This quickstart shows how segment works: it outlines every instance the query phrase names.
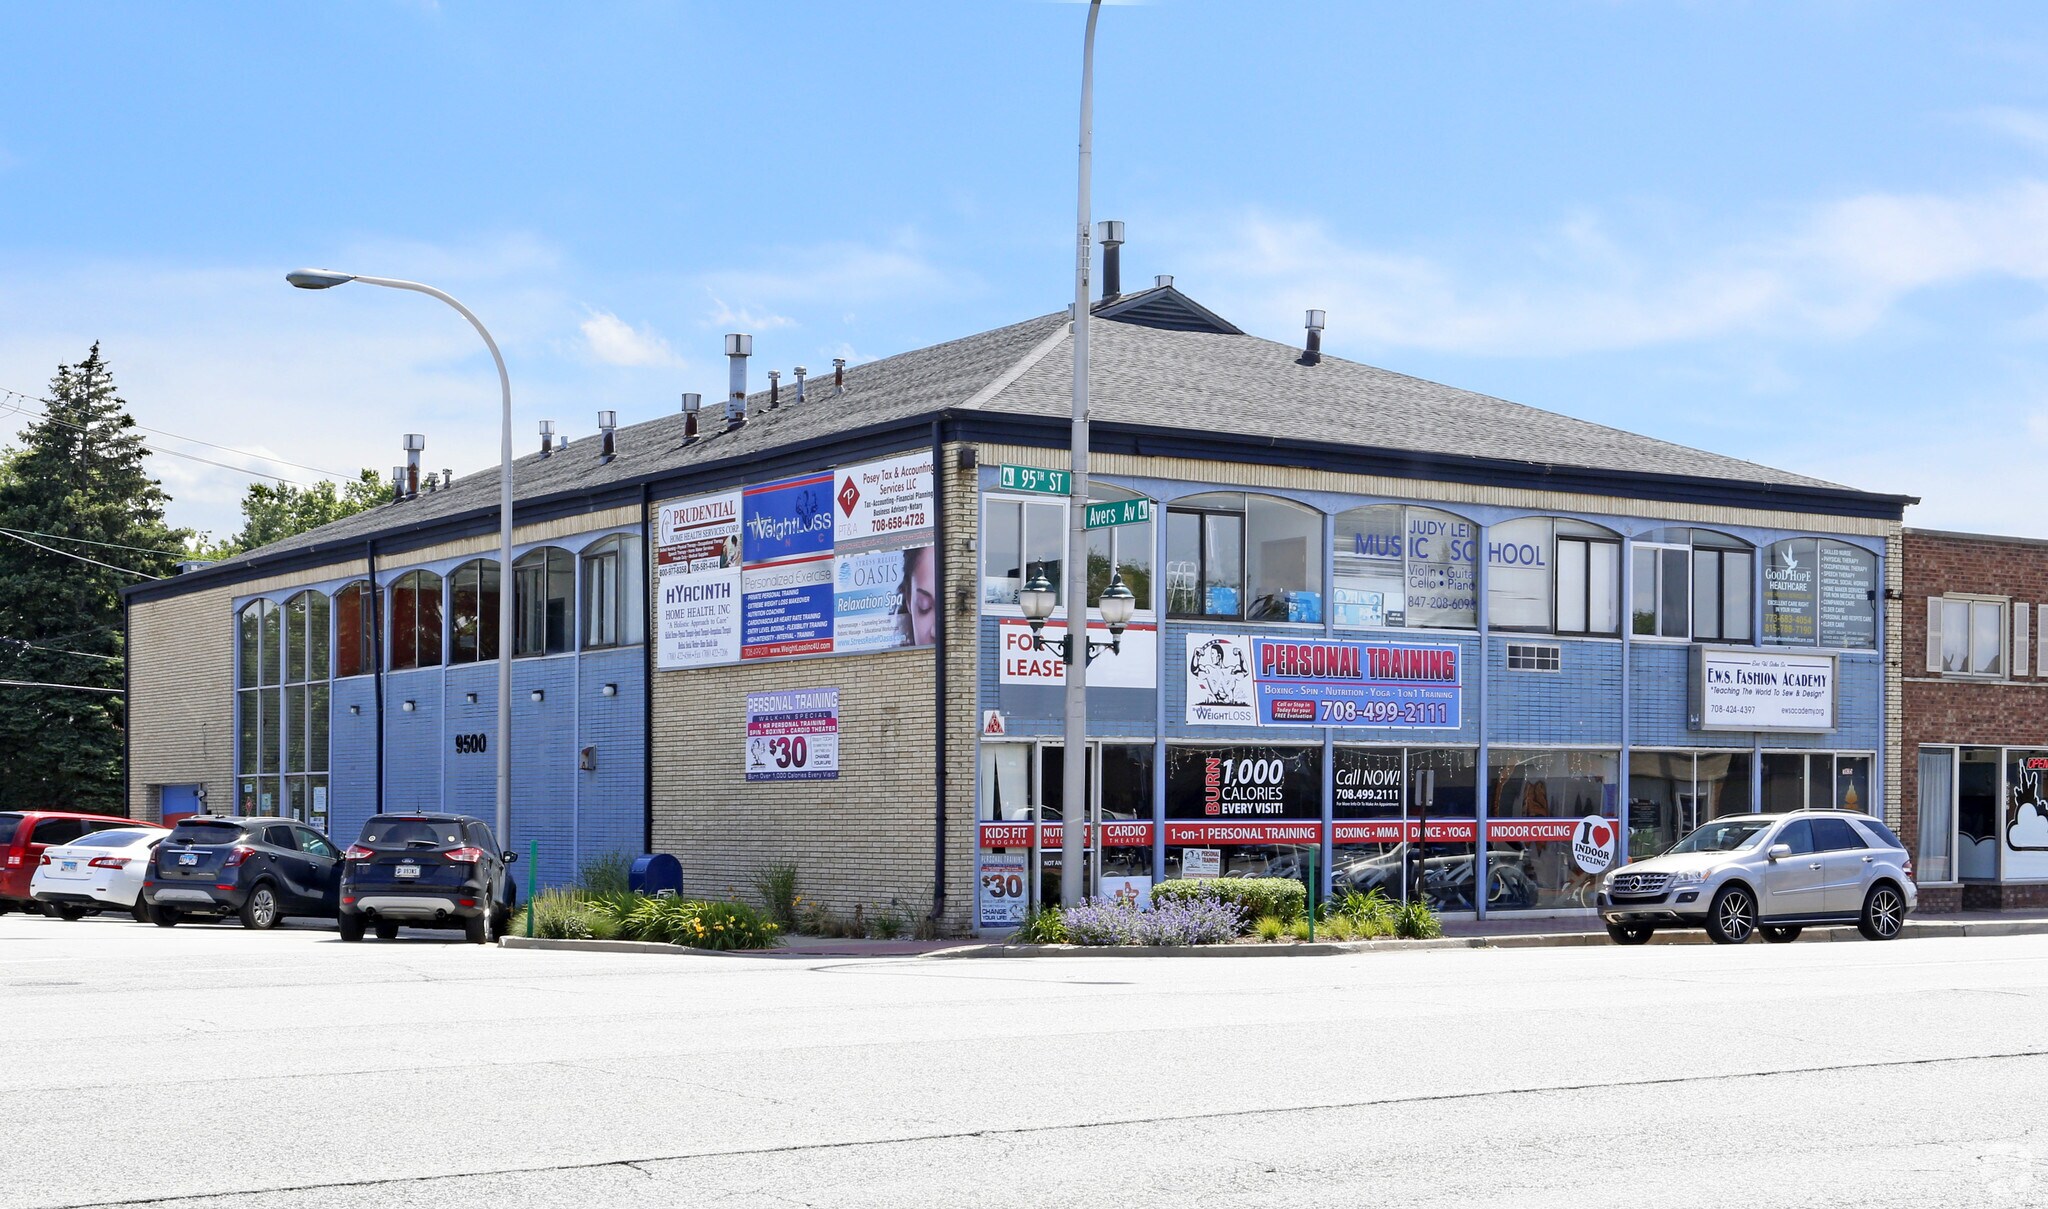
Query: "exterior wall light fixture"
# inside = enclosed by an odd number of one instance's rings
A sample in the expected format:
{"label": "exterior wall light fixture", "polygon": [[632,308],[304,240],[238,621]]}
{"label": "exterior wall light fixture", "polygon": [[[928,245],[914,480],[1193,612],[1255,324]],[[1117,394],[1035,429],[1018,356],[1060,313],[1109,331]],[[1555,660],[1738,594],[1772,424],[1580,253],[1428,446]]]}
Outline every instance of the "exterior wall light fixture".
{"label": "exterior wall light fixture", "polygon": [[359,716],[361,712],[361,708],[360,705],[353,704],[349,706],[349,711],[352,716]]}
{"label": "exterior wall light fixture", "polygon": [[[1120,639],[1134,612],[1135,597],[1116,572],[1098,601],[1099,608],[1111,634],[1111,642],[1101,644],[1084,638],[1085,648],[1076,647],[1072,618],[1066,636],[1056,640],[1048,640],[1043,637],[1043,628],[1054,607],[1056,594],[1053,586],[1041,572],[1023,586],[1019,594],[1021,608],[1032,629],[1033,650],[1056,650],[1065,664],[1073,665],[1077,649],[1083,650],[1086,662],[1090,663],[1103,651],[1120,652]],[[1086,632],[1086,617],[1079,619],[1084,637]]]}
{"label": "exterior wall light fixture", "polygon": [[470,692],[465,695],[466,704],[475,705],[478,701],[478,694],[474,692]]}
{"label": "exterior wall light fixture", "polygon": [[615,697],[618,691],[616,683],[605,683],[602,687],[601,694],[606,697]]}
{"label": "exterior wall light fixture", "polygon": [[533,689],[530,695],[530,699],[535,702],[542,702],[545,698],[544,690],[540,689]]}
{"label": "exterior wall light fixture", "polygon": [[414,700],[405,700],[402,705],[403,712],[414,712],[416,709],[416,704]]}

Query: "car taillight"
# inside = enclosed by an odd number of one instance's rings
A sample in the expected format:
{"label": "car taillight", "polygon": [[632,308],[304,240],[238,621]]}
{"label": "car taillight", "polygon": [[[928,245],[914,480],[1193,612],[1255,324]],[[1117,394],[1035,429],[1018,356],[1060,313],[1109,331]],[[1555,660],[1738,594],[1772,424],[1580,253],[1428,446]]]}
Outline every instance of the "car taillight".
{"label": "car taillight", "polygon": [[349,847],[343,855],[343,860],[358,861],[373,859],[375,852],[359,844],[354,844]]}
{"label": "car taillight", "polygon": [[232,849],[224,864],[223,868],[236,868],[257,853],[253,846],[239,845]]}
{"label": "car taillight", "polygon": [[474,864],[482,860],[484,856],[483,850],[477,847],[463,847],[452,850],[445,854],[448,860]]}
{"label": "car taillight", "polygon": [[1911,857],[1909,853],[1905,859],[1903,866],[1903,872],[1906,877],[1910,879],[1914,878],[1914,865]]}
{"label": "car taillight", "polygon": [[97,868],[117,870],[124,868],[130,862],[130,858],[104,856],[91,859],[88,864],[92,868]]}
{"label": "car taillight", "polygon": [[38,862],[39,866],[48,866],[51,862],[51,857],[46,853],[40,855]]}

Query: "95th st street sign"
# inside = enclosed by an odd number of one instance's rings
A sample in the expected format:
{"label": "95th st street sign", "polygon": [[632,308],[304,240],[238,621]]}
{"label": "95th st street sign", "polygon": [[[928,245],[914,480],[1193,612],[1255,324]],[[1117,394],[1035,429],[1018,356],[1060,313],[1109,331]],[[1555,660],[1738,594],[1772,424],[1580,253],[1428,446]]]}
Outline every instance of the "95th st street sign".
{"label": "95th st street sign", "polygon": [[1007,490],[1054,495],[1069,495],[1073,487],[1069,471],[1008,464],[999,464],[1000,488]]}
{"label": "95th st street sign", "polygon": [[1092,503],[1087,506],[1085,516],[1085,528],[1092,529],[1144,522],[1152,518],[1151,500],[1145,499],[1130,499],[1106,503]]}

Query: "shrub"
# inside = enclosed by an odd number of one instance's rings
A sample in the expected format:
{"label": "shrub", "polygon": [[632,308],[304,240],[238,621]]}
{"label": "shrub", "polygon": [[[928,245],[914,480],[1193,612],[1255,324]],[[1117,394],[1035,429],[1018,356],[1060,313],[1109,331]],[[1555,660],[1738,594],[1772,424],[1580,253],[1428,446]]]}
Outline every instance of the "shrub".
{"label": "shrub", "polygon": [[1087,900],[1061,912],[1068,941],[1079,945],[1116,946],[1141,944],[1140,913],[1133,902],[1113,898]]}
{"label": "shrub", "polygon": [[786,931],[797,926],[797,910],[800,898],[797,892],[797,866],[792,862],[783,862],[772,865],[754,876],[753,886],[771,920]]}
{"label": "shrub", "polygon": [[1311,933],[1310,921],[1305,917],[1293,921],[1285,926],[1288,935],[1295,940],[1306,941],[1310,939]]}
{"label": "shrub", "polygon": [[623,853],[608,853],[585,862],[579,871],[577,885],[587,898],[608,899],[631,894],[630,879],[631,859]]}
{"label": "shrub", "polygon": [[617,934],[631,939],[718,950],[770,948],[780,943],[780,929],[765,914],[743,903],[728,901],[707,901],[672,898],[643,898],[617,919]]}
{"label": "shrub", "polygon": [[1219,878],[1215,879],[1172,879],[1161,882],[1153,890],[1153,904],[1206,899],[1230,904],[1238,908],[1240,918],[1248,922],[1271,915],[1287,923],[1303,917],[1308,902],[1305,884],[1290,878]]}
{"label": "shrub", "polygon": [[1395,917],[1400,913],[1401,905],[1374,887],[1370,894],[1361,894],[1354,889],[1331,904],[1331,916],[1350,920],[1352,928],[1360,940],[1370,940],[1379,936],[1393,936]]}
{"label": "shrub", "polygon": [[1440,921],[1426,902],[1415,900],[1398,907],[1395,922],[1395,934],[1403,938],[1416,939],[1429,939],[1441,937],[1443,933]]}
{"label": "shrub", "polygon": [[1017,943],[1038,944],[1056,944],[1069,942],[1062,912],[1058,908],[1042,907],[1028,913],[1012,939]]}
{"label": "shrub", "polygon": [[1270,942],[1278,941],[1285,934],[1287,926],[1278,916],[1267,915],[1259,918],[1254,925],[1254,933],[1261,941]]}
{"label": "shrub", "polygon": [[886,940],[894,940],[903,935],[909,928],[909,922],[898,904],[893,902],[885,909],[880,909],[867,920],[867,931],[870,938]]}
{"label": "shrub", "polygon": [[1189,898],[1156,905],[1149,911],[1141,910],[1134,896],[1092,900],[1059,912],[1068,939],[1074,944],[1172,946],[1220,943],[1235,938],[1243,924],[1241,910],[1234,904],[1211,898]]}
{"label": "shrub", "polygon": [[[556,888],[543,891],[530,898],[534,924],[533,935],[540,938],[555,939],[587,939],[592,937],[586,920],[591,911],[584,899],[574,891]],[[521,912],[513,920],[512,935],[526,936],[525,913]]]}
{"label": "shrub", "polygon": [[1340,913],[1332,913],[1323,925],[1327,939],[1337,942],[1346,942],[1357,938],[1357,932],[1350,918]]}

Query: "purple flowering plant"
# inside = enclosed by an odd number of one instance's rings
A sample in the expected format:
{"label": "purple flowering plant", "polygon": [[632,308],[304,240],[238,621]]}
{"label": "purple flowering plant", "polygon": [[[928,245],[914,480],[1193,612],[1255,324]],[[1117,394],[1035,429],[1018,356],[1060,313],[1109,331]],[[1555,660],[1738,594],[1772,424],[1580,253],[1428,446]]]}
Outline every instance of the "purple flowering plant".
{"label": "purple flowering plant", "polygon": [[1243,913],[1237,905],[1215,899],[1192,899],[1155,902],[1149,910],[1144,909],[1136,893],[1127,890],[1114,897],[1087,900],[1061,912],[1070,944],[1118,946],[1170,946],[1221,943],[1237,937],[1243,922]]}

